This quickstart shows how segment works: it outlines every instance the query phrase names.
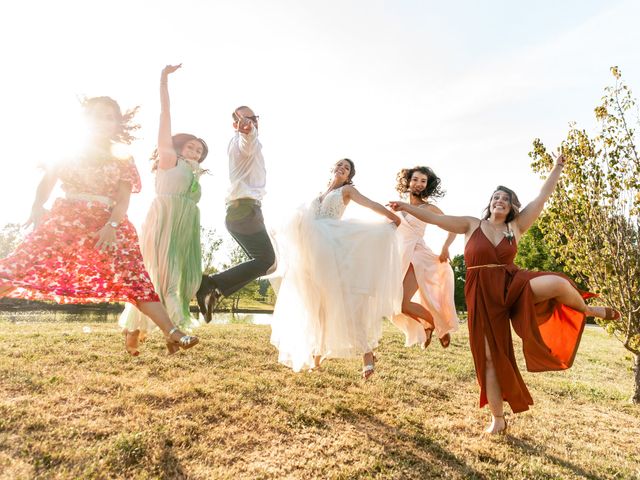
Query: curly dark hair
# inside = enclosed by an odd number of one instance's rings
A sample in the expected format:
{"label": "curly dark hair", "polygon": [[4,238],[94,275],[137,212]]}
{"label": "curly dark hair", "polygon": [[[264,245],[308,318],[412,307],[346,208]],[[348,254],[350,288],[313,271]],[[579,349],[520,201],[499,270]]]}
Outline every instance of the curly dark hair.
{"label": "curly dark hair", "polygon": [[411,178],[415,172],[419,172],[427,176],[427,184],[425,189],[419,195],[421,199],[444,197],[445,192],[441,186],[441,180],[430,167],[422,166],[414,166],[416,167],[402,169],[397,175],[397,182],[396,189],[401,196],[403,196],[409,192],[409,186]]}
{"label": "curly dark hair", "polygon": [[492,193],[487,206],[483,211],[482,219],[488,219],[490,216],[490,207],[493,196],[496,192],[501,191],[507,193],[509,197],[510,206],[510,210],[506,217],[505,224],[510,222],[519,215],[521,204],[515,192],[505,186],[499,185]]}
{"label": "curly dark hair", "polygon": [[[202,163],[208,155],[208,147],[206,143],[203,139],[191,134],[185,133],[179,133],[172,136],[172,141],[173,147],[177,154],[181,157],[180,153],[186,143],[192,140],[195,140],[201,143],[203,147],[203,151],[200,159],[198,163]],[[152,172],[156,171],[158,166],[159,159],[157,147],[152,154],[150,158],[152,165]]]}
{"label": "curly dark hair", "polygon": [[140,124],[134,124],[132,120],[137,113],[140,107],[138,106],[128,110],[123,114],[119,105],[113,98],[106,96],[95,97],[83,98],[81,101],[81,105],[85,112],[90,112],[97,104],[103,104],[112,107],[117,117],[119,124],[119,128],[111,139],[112,142],[130,145],[136,138],[131,133],[140,128]]}

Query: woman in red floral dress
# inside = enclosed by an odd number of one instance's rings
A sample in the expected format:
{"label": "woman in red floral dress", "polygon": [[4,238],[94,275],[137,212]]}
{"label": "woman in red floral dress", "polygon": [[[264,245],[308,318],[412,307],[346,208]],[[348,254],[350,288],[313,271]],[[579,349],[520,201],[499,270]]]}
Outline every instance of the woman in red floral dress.
{"label": "woman in red floral dress", "polygon": [[[136,109],[123,114],[117,102],[108,97],[94,97],[86,100],[83,105],[91,133],[89,145],[81,155],[47,170],[38,188],[28,224],[34,223],[34,230],[12,254],[0,261],[0,296],[38,300],[52,300],[59,303],[130,302],[155,322],[165,335],[169,354],[198,344],[198,337],[185,335],[175,327],[161,304],[143,264],[135,229],[126,216],[131,192],[140,192],[140,178],[132,159],[117,159],[111,152],[112,143],[130,143],[133,139],[130,132],[138,126],[130,124]],[[66,198],[57,198],[50,212],[43,207],[59,179]],[[130,354],[138,355],[137,349],[128,349]]]}

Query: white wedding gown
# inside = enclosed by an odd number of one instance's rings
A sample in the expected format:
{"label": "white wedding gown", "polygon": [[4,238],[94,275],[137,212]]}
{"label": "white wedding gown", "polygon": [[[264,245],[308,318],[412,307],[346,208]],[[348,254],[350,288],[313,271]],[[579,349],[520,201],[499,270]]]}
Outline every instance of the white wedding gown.
{"label": "white wedding gown", "polygon": [[346,207],[343,200],[342,187],[328,193],[321,203],[318,197],[308,207],[300,208],[294,218],[276,239],[283,274],[273,315],[271,342],[279,351],[279,361],[298,372],[314,366],[314,355],[323,358],[349,358],[359,356],[376,348],[381,337],[383,317],[391,318],[400,309],[402,297],[401,267],[396,242],[396,226],[390,223],[375,223],[340,219]]}

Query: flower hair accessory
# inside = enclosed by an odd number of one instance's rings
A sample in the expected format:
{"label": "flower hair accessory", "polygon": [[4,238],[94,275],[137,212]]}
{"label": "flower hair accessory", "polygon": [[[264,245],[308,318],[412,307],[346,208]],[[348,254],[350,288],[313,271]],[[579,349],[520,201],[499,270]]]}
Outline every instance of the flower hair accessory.
{"label": "flower hair accessory", "polygon": [[507,230],[503,232],[504,236],[506,237],[510,244],[512,244],[512,242],[515,237],[515,236],[512,230],[508,227],[507,226]]}

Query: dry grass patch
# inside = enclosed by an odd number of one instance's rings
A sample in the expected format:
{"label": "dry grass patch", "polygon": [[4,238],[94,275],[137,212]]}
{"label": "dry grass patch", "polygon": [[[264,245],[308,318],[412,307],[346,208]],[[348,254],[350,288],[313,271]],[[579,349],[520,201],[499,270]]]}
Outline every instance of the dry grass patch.
{"label": "dry grass patch", "polygon": [[587,329],[575,365],[570,371],[542,374],[523,373],[537,403],[530,412],[510,417],[509,435],[490,438],[480,436],[489,414],[477,408],[478,392],[465,332],[455,336],[449,349],[444,351],[436,341],[427,351],[403,348],[401,334],[387,324],[374,378],[365,384],[359,378],[359,361],[330,361],[320,372],[295,374],[276,363],[276,352],[269,344],[270,327],[250,325],[210,325],[198,330],[204,344],[169,358],[158,334],[144,344],[141,358],[127,357],[114,324],[91,324],[91,333],[84,333],[82,323],[31,323],[18,325],[4,322],[0,326],[0,478],[199,478],[280,478],[398,478],[640,478],[640,456],[637,441],[640,436],[640,408],[626,402],[631,394],[630,358],[619,344],[597,329]]}

